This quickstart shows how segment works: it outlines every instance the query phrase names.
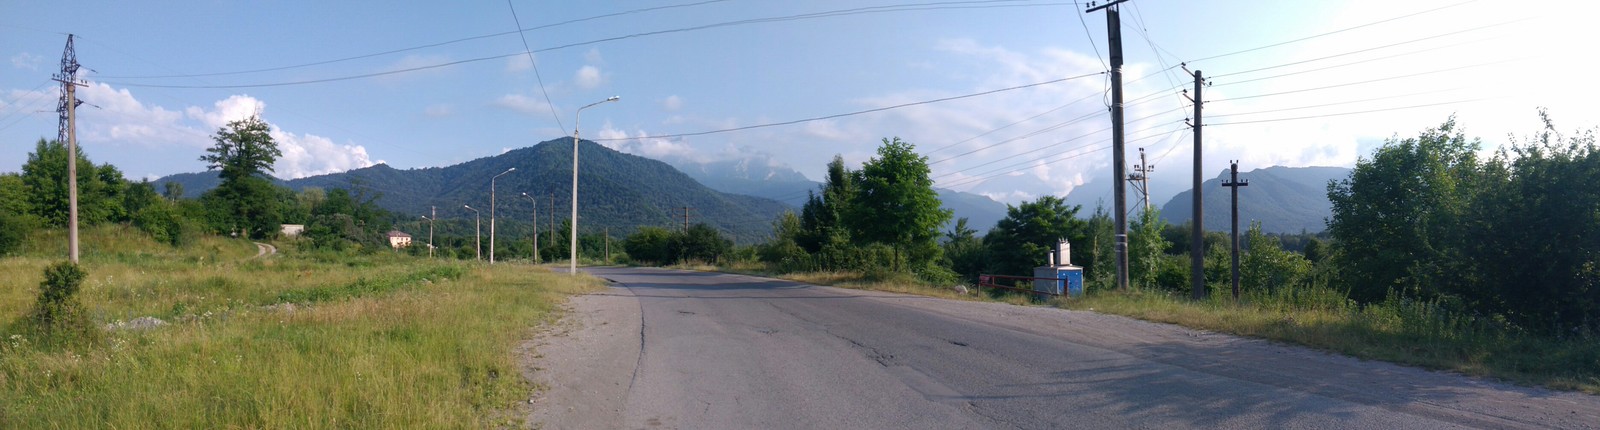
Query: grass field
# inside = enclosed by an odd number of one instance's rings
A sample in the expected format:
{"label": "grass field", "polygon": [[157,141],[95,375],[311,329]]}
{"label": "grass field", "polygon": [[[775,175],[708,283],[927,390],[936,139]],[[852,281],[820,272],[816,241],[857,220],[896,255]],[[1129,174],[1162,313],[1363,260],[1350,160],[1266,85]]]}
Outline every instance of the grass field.
{"label": "grass field", "polygon": [[[384,253],[357,256],[299,252],[281,243],[279,256],[255,259],[256,247],[246,241],[208,237],[181,250],[153,243],[133,229],[105,226],[84,232],[82,265],[89,274],[78,297],[96,325],[116,324],[142,317],[156,317],[170,324],[147,330],[111,329],[94,345],[63,348],[45,347],[21,334],[16,323],[33,305],[44,267],[66,251],[35,245],[25,256],[0,259],[0,400],[0,428],[476,428],[516,426],[521,421],[514,406],[529,399],[533,389],[520,376],[513,351],[566,295],[598,289],[595,279],[558,276],[539,268],[516,264],[488,265],[416,258]],[[55,243],[54,236],[34,238],[33,243]]]}

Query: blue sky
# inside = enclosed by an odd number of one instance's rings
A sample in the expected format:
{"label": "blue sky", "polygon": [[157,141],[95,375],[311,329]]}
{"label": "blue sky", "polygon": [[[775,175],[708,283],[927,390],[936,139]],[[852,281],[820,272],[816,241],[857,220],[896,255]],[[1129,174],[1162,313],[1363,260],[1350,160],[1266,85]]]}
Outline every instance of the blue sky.
{"label": "blue sky", "polygon": [[[883,137],[902,136],[929,156],[938,185],[1014,202],[1047,193],[1061,195],[1111,176],[1105,76],[1098,75],[967,98],[797,124],[709,134],[696,133],[834,115],[1026,85],[1103,72],[1106,37],[1104,12],[1082,15],[1083,6],[1061,1],[820,1],[704,0],[541,2],[516,0],[439,2],[158,2],[133,6],[123,2],[0,2],[0,171],[18,171],[37,139],[56,136],[54,73],[68,32],[78,35],[77,54],[89,86],[80,90],[80,143],[96,162],[112,162],[133,179],[204,170],[199,158],[218,125],[257,111],[272,125],[286,155],[276,166],[280,177],[301,177],[385,163],[400,169],[449,165],[571,134],[576,108],[618,94],[622,101],[584,110],[583,135],[622,151],[658,158],[709,161],[741,157],[788,166],[816,179],[834,153],[855,164],[869,159]],[[1158,182],[1188,183],[1192,141],[1182,125],[1190,109],[1178,91],[1191,86],[1178,62],[1216,78],[1206,94],[1205,168],[1208,177],[1236,158],[1246,170],[1267,166],[1350,165],[1391,135],[1410,136],[1452,115],[1490,148],[1537,129],[1536,107],[1547,106],[1563,130],[1595,126],[1600,116],[1585,78],[1593,61],[1583,53],[1600,35],[1587,20],[1600,14],[1588,2],[1386,1],[1205,1],[1133,0],[1122,5],[1130,160],[1146,147]],[[514,20],[519,19],[537,66],[531,68]],[[1076,191],[1109,195],[1109,186]]]}

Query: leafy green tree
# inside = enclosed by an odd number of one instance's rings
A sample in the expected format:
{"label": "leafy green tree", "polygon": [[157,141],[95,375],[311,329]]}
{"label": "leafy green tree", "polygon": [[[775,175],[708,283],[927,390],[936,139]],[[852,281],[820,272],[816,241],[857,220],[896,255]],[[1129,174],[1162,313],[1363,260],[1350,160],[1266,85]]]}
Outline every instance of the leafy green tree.
{"label": "leafy green tree", "polygon": [[184,193],[183,184],[175,181],[169,181],[164,184],[164,191],[163,195],[169,200],[174,201],[180,200],[183,196]]}
{"label": "leafy green tree", "polygon": [[695,260],[707,262],[717,262],[722,256],[732,251],[733,243],[714,228],[704,223],[699,223],[689,227],[687,231],[673,236],[671,243],[672,252],[676,258],[675,261],[682,261]]}
{"label": "leafy green tree", "polygon": [[[28,206],[32,213],[48,225],[60,227],[66,225],[69,211],[67,169],[67,148],[61,142],[41,140],[37,142],[35,151],[30,153],[23,167],[21,178],[26,189]],[[77,162],[79,221],[81,225],[94,225],[111,221],[121,221],[127,219],[127,212],[122,206],[121,193],[126,185],[122,173],[112,165],[94,166],[84,151],[79,148]]]}
{"label": "leafy green tree", "polygon": [[279,231],[280,219],[278,194],[266,175],[273,170],[272,164],[283,155],[270,135],[270,126],[256,115],[248,118],[231,122],[219,129],[213,137],[215,144],[206,150],[210,154],[201,156],[200,160],[208,163],[208,169],[220,169],[221,185],[209,194],[219,214],[213,218],[214,225],[224,231],[243,231],[251,238],[264,238]]}
{"label": "leafy green tree", "polygon": [[[1160,276],[1161,266],[1165,261],[1165,252],[1172,245],[1161,234],[1167,224],[1160,216],[1159,209],[1151,209],[1142,212],[1129,228],[1129,268],[1131,281],[1143,287],[1162,287],[1157,281]],[[1164,285],[1170,288],[1176,288],[1180,285]]]}
{"label": "leafy green tree", "polygon": [[842,156],[836,155],[827,166],[827,176],[819,194],[809,194],[800,216],[800,229],[794,237],[795,243],[811,253],[820,252],[826,245],[841,246],[849,242],[850,234],[842,221],[857,190],[857,172],[851,171],[845,166]]}
{"label": "leafy green tree", "polygon": [[797,238],[803,234],[800,218],[793,212],[786,212],[773,222],[773,238],[758,246],[757,253],[761,261],[769,263],[780,264],[793,263],[808,257],[807,252],[798,245]]}
{"label": "leafy green tree", "polygon": [[1093,252],[1093,244],[1086,242],[1088,223],[1076,217],[1082,207],[1068,204],[1058,196],[1045,195],[1032,202],[1024,202],[1017,206],[1008,205],[1006,217],[1000,220],[982,240],[990,257],[990,269],[994,274],[1031,276],[1033,267],[1041,266],[1047,263],[1049,251],[1054,248],[1058,240],[1065,239],[1074,247],[1073,258],[1081,258],[1086,250]]}
{"label": "leafy green tree", "polygon": [[1241,256],[1241,291],[1268,291],[1300,285],[1311,273],[1312,263],[1300,254],[1283,250],[1277,237],[1263,233],[1260,221],[1251,224],[1243,239],[1245,249]]}
{"label": "leafy green tree", "polygon": [[1486,164],[1484,190],[1472,204],[1465,222],[1459,223],[1471,240],[1464,241],[1469,267],[1476,276],[1459,290],[1477,309],[1504,313],[1509,319],[1540,331],[1568,334],[1586,329],[1600,333],[1600,188],[1600,152],[1593,129],[1567,135],[1557,132],[1547,112],[1538,112],[1545,128],[1531,137],[1513,141]]}
{"label": "leafy green tree", "polygon": [[901,254],[906,254],[914,260],[926,264],[938,261],[940,250],[936,242],[939,227],[949,220],[952,212],[943,208],[931,179],[926,157],[914,153],[914,145],[896,138],[892,140],[885,138],[878,150],[878,156],[865,163],[859,173],[858,191],[847,209],[853,239],[859,244],[880,243],[893,247],[897,265]]}
{"label": "leafy green tree", "polygon": [[636,232],[626,238],[623,244],[624,248],[630,259],[636,262],[643,262],[661,264],[669,264],[677,260],[671,247],[674,234],[666,229],[648,226],[639,228]]}
{"label": "leafy green tree", "polygon": [[1369,158],[1360,159],[1348,180],[1329,183],[1328,195],[1333,207],[1328,231],[1341,244],[1341,252],[1335,256],[1336,264],[1344,267],[1352,297],[1367,302],[1383,300],[1391,289],[1413,297],[1431,298],[1442,295],[1440,288],[1460,282],[1454,278],[1463,272],[1458,245],[1467,240],[1458,224],[1471,199],[1480,168],[1476,153],[1480,146],[1477,140],[1467,141],[1452,118],[1440,126],[1423,131],[1418,137],[1405,139],[1391,138]]}
{"label": "leafy green tree", "polygon": [[947,260],[947,265],[954,272],[969,281],[975,281],[984,269],[988,262],[989,254],[982,241],[976,235],[977,231],[969,227],[967,217],[958,218],[951,230],[945,233],[944,255]]}

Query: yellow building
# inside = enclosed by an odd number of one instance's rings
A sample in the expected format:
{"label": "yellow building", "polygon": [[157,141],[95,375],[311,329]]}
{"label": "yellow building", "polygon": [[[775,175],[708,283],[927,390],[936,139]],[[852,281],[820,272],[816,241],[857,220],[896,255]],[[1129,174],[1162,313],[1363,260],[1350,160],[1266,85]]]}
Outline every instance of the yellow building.
{"label": "yellow building", "polygon": [[392,230],[386,233],[390,246],[397,249],[408,247],[411,243],[411,237],[409,234],[396,230]]}

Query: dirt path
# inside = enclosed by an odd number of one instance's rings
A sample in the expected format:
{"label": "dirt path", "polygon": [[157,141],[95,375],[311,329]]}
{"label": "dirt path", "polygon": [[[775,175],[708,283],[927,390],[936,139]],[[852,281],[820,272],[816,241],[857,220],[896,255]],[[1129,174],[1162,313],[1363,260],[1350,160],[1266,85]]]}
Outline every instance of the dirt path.
{"label": "dirt path", "polygon": [[276,254],[277,250],[274,245],[258,242],[253,242],[258,248],[258,253],[251,258],[261,258]]}

